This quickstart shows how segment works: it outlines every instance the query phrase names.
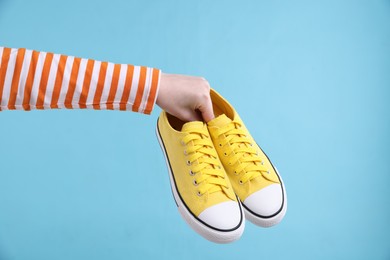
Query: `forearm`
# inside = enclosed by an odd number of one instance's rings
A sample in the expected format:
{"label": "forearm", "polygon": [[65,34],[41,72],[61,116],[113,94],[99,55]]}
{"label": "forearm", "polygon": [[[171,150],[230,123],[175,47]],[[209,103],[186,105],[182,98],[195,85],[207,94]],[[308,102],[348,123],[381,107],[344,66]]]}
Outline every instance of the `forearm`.
{"label": "forearm", "polygon": [[18,109],[22,110],[66,108],[71,109],[80,108],[122,110],[128,110],[150,114],[156,101],[161,72],[157,69],[141,66],[136,66],[125,64],[117,64],[50,53],[33,51],[24,49],[14,49],[0,47],[0,110],[9,110]]}

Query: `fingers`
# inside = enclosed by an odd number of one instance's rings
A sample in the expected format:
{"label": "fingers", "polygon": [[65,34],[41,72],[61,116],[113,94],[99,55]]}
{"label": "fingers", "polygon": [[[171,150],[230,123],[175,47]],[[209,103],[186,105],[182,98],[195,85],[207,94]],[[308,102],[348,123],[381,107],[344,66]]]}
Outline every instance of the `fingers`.
{"label": "fingers", "polygon": [[195,110],[194,110],[187,108],[186,109],[182,109],[170,111],[166,111],[170,114],[180,119],[181,121],[186,122],[199,121],[203,121],[201,113]]}
{"label": "fingers", "polygon": [[213,108],[210,93],[210,86],[207,80],[201,77],[188,76],[184,75],[168,74],[162,73],[161,78],[159,92],[157,96],[156,103],[164,110],[176,117],[186,122],[193,121],[203,121],[208,122],[214,118]]}
{"label": "fingers", "polygon": [[186,109],[188,110],[181,111],[177,113],[175,113],[173,114],[181,120],[185,122],[198,121],[203,121],[202,116],[200,112],[198,114],[198,111],[194,110]]}
{"label": "fingers", "polygon": [[210,87],[207,81],[202,78],[202,84],[198,87],[197,92],[194,96],[196,98],[191,99],[194,105],[195,106],[191,109],[192,106],[187,107],[187,108],[181,116],[183,117],[182,120],[187,121],[201,121],[208,122],[213,119],[214,119],[214,115],[212,103],[210,95]]}
{"label": "fingers", "polygon": [[206,123],[214,119],[214,115],[212,103],[210,96],[208,96],[207,101],[206,99],[203,105],[199,107],[199,110],[203,119]]}

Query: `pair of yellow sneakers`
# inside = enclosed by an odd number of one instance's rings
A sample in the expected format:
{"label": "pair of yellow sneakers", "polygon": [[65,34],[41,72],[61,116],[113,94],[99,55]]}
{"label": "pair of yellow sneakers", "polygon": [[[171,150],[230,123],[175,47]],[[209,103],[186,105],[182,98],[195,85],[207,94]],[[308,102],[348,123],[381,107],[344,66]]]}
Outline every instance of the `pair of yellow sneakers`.
{"label": "pair of yellow sneakers", "polygon": [[163,110],[158,120],[156,132],[167,163],[173,195],[181,215],[194,230],[208,240],[218,243],[227,243],[232,242],[240,238],[244,230],[246,218],[254,224],[264,227],[270,227],[280,222],[284,216],[287,208],[287,201],[285,189],[281,178],[276,169],[249,133],[236,111],[222,96],[212,89],[210,93],[216,118],[207,123],[197,121],[185,123],[169,114]]}

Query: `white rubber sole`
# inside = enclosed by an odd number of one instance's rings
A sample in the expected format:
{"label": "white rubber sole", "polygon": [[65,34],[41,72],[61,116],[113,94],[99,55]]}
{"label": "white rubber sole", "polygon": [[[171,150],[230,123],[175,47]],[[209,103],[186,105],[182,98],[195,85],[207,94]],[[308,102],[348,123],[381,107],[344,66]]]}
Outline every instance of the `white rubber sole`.
{"label": "white rubber sole", "polygon": [[240,207],[241,215],[241,220],[239,225],[235,228],[231,230],[218,230],[209,226],[197,218],[189,211],[179,195],[176,186],[174,178],[166,152],[165,147],[161,139],[157,124],[156,129],[156,133],[159,143],[164,155],[168,170],[170,179],[171,189],[177,206],[180,213],[182,217],[187,223],[190,227],[203,237],[210,241],[217,243],[230,243],[235,241],[239,239],[244,231],[245,225],[245,221],[243,209],[240,202],[238,202]]}
{"label": "white rubber sole", "polygon": [[285,215],[287,210],[287,196],[284,185],[283,181],[276,167],[274,167],[277,173],[281,183],[283,192],[283,205],[281,209],[276,215],[269,217],[261,217],[254,214],[247,209],[243,203],[243,206],[244,210],[246,219],[247,219],[254,224],[266,228],[271,227],[281,222]]}

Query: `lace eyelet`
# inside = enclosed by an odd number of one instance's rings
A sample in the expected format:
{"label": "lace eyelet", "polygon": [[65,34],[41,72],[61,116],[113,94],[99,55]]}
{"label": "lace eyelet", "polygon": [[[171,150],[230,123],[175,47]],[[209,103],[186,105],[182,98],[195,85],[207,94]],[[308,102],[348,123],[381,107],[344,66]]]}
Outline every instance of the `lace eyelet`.
{"label": "lace eyelet", "polygon": [[196,180],[194,180],[193,183],[196,187],[198,184]]}
{"label": "lace eyelet", "polygon": [[191,163],[188,159],[187,162],[186,162],[189,167],[191,164]]}
{"label": "lace eyelet", "polygon": [[222,147],[222,144],[220,142],[219,146]]}
{"label": "lace eyelet", "polygon": [[270,174],[270,171],[268,169],[266,173],[269,174]]}
{"label": "lace eyelet", "polygon": [[196,193],[199,197],[203,195],[199,192],[201,191],[197,191],[197,193]]}
{"label": "lace eyelet", "polygon": [[224,155],[227,156],[227,154],[228,153],[224,152]]}
{"label": "lace eyelet", "polygon": [[264,162],[262,161],[259,163],[262,165],[264,165]]}
{"label": "lace eyelet", "polygon": [[183,140],[180,141],[180,142],[183,147],[185,144]]}
{"label": "lace eyelet", "polygon": [[239,184],[242,185],[243,184],[242,180],[239,180]]}
{"label": "lace eyelet", "polygon": [[186,155],[188,155],[186,150],[184,150],[184,155],[188,156]]}
{"label": "lace eyelet", "polygon": [[190,169],[189,173],[192,177],[193,176],[196,174],[191,170]]}

